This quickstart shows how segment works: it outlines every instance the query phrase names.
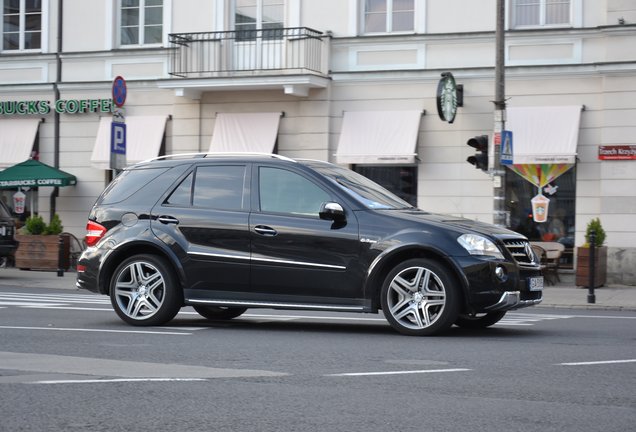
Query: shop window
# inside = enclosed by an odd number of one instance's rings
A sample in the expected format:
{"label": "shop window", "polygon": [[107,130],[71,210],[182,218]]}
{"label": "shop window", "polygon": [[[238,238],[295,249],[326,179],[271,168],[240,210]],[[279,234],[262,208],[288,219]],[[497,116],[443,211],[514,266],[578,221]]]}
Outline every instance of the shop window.
{"label": "shop window", "polygon": [[[515,231],[527,236],[530,241],[553,241],[561,243],[569,250],[574,247],[575,225],[576,167],[570,169],[544,187],[541,191],[543,195],[549,199],[547,223],[536,223],[533,218],[531,199],[539,193],[537,186],[509,170],[506,174],[506,195],[507,209],[510,213],[510,228]],[[572,266],[571,254],[565,254],[567,262],[562,263],[562,267]]]}
{"label": "shop window", "polygon": [[511,10],[512,28],[570,25],[572,23],[571,0],[511,0]]}
{"label": "shop window", "polygon": [[2,51],[23,50],[40,50],[42,47],[42,0],[0,0],[0,4],[2,7],[2,23],[1,27],[2,35]]}
{"label": "shop window", "polygon": [[353,168],[354,171],[368,178],[388,190],[413,206],[417,206],[417,166],[412,166],[355,165]]}
{"label": "shop window", "polygon": [[161,44],[163,41],[163,0],[121,0],[120,15],[120,43],[122,46],[133,45],[140,45]]}
{"label": "shop window", "polygon": [[414,31],[415,25],[415,0],[363,0],[363,33],[382,33],[405,32],[410,32]]}

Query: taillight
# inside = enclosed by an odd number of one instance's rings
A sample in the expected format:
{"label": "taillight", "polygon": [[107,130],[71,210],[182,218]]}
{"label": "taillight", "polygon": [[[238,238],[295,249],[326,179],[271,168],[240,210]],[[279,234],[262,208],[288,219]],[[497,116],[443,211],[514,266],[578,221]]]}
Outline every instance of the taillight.
{"label": "taillight", "polygon": [[88,221],[86,228],[86,232],[85,241],[88,246],[93,246],[97,244],[101,240],[105,234],[107,230],[105,227],[98,223],[93,221]]}

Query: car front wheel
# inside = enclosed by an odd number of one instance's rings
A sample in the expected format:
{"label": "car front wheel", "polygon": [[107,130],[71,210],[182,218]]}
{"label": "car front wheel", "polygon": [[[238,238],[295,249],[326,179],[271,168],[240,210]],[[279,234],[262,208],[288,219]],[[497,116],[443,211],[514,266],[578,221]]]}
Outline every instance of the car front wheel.
{"label": "car front wheel", "polygon": [[164,259],[153,255],[142,255],[134,255],[122,262],[117,268],[111,281],[110,290],[111,303],[116,312],[122,320],[131,325],[142,326],[160,325],[172,320],[182,306],[179,300],[177,283],[170,267]]}
{"label": "car front wheel", "polygon": [[449,271],[437,262],[427,259],[412,259],[399,264],[388,274],[383,285],[381,293],[381,305],[386,319],[394,329],[403,334],[419,336],[432,335],[450,328],[457,318],[459,299],[455,279]]}

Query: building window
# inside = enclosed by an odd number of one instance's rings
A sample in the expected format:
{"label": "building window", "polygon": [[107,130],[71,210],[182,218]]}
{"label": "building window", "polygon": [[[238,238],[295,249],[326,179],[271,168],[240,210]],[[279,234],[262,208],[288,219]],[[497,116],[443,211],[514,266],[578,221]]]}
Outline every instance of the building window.
{"label": "building window", "polygon": [[414,0],[364,0],[363,33],[370,33],[414,32],[415,24],[415,9]]}
{"label": "building window", "polygon": [[[542,194],[549,199],[547,223],[538,223],[534,221],[531,200],[538,193],[537,186],[509,170],[506,175],[506,206],[510,214],[510,229],[525,235],[530,241],[552,241],[562,243],[569,252],[574,246],[576,203],[576,167],[573,167],[541,189]],[[561,266],[565,268],[572,266],[572,253],[567,253],[562,259]]]}
{"label": "building window", "polygon": [[369,165],[354,165],[352,170],[368,178],[388,190],[413,206],[417,207],[417,166]]}
{"label": "building window", "polygon": [[2,50],[38,50],[42,48],[42,4],[41,0],[6,0],[0,1],[3,16],[2,23]]}
{"label": "building window", "polygon": [[129,45],[138,45],[161,44],[163,40],[163,0],[121,0],[120,17],[120,43],[122,46]]}
{"label": "building window", "polygon": [[257,38],[268,39],[282,39],[283,34],[282,30],[284,26],[284,0],[235,0],[234,21],[234,27],[236,31],[236,40],[243,41],[256,40]]}
{"label": "building window", "polygon": [[512,28],[547,26],[562,26],[571,24],[571,0],[512,0]]}

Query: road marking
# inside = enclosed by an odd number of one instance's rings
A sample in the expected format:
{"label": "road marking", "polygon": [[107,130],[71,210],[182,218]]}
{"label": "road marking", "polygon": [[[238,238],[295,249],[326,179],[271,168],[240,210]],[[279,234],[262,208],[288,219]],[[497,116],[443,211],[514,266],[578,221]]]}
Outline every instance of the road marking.
{"label": "road marking", "polygon": [[636,359],[629,359],[625,360],[612,360],[604,361],[582,362],[560,363],[559,365],[571,366],[592,365],[613,364],[632,363],[636,363]]}
{"label": "road marking", "polygon": [[100,329],[91,329],[69,328],[47,327],[37,327],[15,326],[0,326],[0,329],[27,330],[42,330],[65,331],[85,332],[122,333],[147,334],[164,335],[192,335],[192,333],[180,332],[153,331],[131,330],[122,330]]}
{"label": "road marking", "polygon": [[136,361],[118,360],[46,354],[42,354],[7,352],[0,351],[0,364],[4,370],[24,371],[49,374],[70,374],[75,375],[67,380],[54,380],[58,381],[84,381],[93,379],[97,381],[112,379],[197,379],[230,378],[279,377],[289,375],[281,372],[262,370],[220,368],[204,366]]}
{"label": "road marking", "polygon": [[207,379],[201,378],[131,378],[127,379],[101,379],[79,380],[56,380],[40,381],[30,382],[26,384],[84,384],[107,383],[137,382],[195,382],[208,381]]}
{"label": "road marking", "polygon": [[401,371],[395,371],[373,372],[349,373],[329,374],[324,376],[338,377],[351,376],[374,376],[389,375],[412,374],[441,373],[452,372],[460,372],[469,371],[472,369],[456,368],[454,369],[441,369],[423,370]]}

